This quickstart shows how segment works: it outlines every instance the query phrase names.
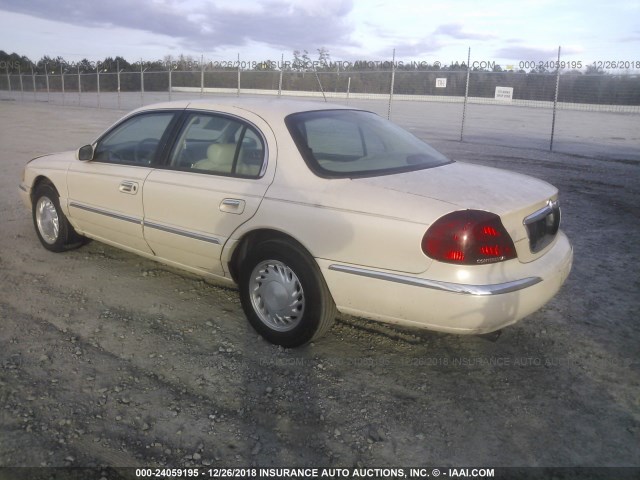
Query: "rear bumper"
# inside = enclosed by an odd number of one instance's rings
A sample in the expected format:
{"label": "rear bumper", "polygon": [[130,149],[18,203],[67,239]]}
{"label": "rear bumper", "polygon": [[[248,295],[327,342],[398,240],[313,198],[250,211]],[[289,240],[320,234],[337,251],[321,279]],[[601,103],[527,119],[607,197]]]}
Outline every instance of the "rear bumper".
{"label": "rear bumper", "polygon": [[[457,283],[441,277],[436,279],[428,278],[428,272],[420,276],[411,276],[321,260],[318,261],[337,306],[341,312],[387,322],[459,334],[479,334],[494,331],[514,323],[536,311],[549,301],[558,291],[566,279],[572,267],[573,250],[566,236],[560,231],[552,248],[537,260],[524,264],[512,261],[510,265],[494,266],[494,274],[487,279],[496,278],[495,269],[499,271],[502,281],[479,282],[477,276],[473,283]],[[455,278],[455,267],[451,267],[451,278]]]}

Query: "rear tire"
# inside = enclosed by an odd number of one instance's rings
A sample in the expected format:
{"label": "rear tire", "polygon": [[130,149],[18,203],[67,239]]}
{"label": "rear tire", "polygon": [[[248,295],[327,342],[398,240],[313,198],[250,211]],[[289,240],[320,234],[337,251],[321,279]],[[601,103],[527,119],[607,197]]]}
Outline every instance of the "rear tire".
{"label": "rear tire", "polygon": [[48,250],[54,252],[60,252],[83,245],[83,237],[78,234],[69,223],[60,206],[58,193],[54,187],[48,183],[37,185],[33,195],[32,210],[33,221],[37,235],[42,245]]}
{"label": "rear tire", "polygon": [[270,342],[285,347],[297,347],[320,337],[330,329],[337,313],[335,304],[315,261],[299,247],[283,240],[270,240],[256,245],[241,266],[239,283],[241,303],[246,316],[254,329]]}

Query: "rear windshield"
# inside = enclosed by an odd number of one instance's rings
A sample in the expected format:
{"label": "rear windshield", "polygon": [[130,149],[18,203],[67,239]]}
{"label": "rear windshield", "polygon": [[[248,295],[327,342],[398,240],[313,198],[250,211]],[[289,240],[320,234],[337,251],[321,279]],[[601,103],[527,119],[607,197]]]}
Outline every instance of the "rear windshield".
{"label": "rear windshield", "polygon": [[352,177],[373,176],[397,173],[434,167],[451,163],[445,156],[407,131],[371,112],[352,110],[324,110],[291,114],[285,120],[288,128],[302,155],[310,168],[317,174],[324,177]]}

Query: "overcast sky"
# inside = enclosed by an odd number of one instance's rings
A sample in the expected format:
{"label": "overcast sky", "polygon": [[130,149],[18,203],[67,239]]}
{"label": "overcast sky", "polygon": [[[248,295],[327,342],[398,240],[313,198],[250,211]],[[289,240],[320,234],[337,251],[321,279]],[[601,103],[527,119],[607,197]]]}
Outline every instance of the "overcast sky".
{"label": "overcast sky", "polygon": [[585,62],[616,60],[640,62],[640,0],[609,0],[603,3],[580,0],[439,0],[398,0],[392,1],[338,0],[235,0],[231,1],[177,0],[0,0],[2,27],[0,31],[0,49],[25,55],[35,61],[44,55],[64,57],[67,61],[98,60],[119,55],[130,61],[163,59],[167,56],[190,55],[199,60],[203,56],[206,61],[231,61],[239,58],[250,61],[291,59],[293,50],[308,50],[312,59],[316,59],[318,47],[327,47],[333,60],[389,60],[395,47],[397,60],[438,61],[444,65],[467,60],[467,48],[471,47],[472,61],[495,61],[501,65],[517,65],[521,61],[544,61],[556,58],[558,45],[562,45],[562,59]]}

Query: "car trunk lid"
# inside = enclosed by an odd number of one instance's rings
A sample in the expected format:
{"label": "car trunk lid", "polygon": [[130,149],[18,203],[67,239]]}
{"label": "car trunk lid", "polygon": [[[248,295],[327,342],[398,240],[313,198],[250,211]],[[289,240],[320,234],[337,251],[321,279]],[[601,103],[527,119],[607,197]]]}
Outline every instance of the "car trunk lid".
{"label": "car trunk lid", "polygon": [[[458,209],[475,209],[489,211],[500,216],[503,224],[514,241],[520,261],[525,262],[531,261],[544,254],[555,233],[544,229],[545,211],[559,216],[559,210],[555,206],[558,192],[555,187],[539,179],[500,169],[459,162],[455,162],[444,166],[394,175],[353,179],[354,182],[374,187],[438,200],[452,205],[452,211]],[[531,227],[532,219],[538,222],[538,228]],[[530,233],[544,238],[530,238]],[[530,222],[525,226],[525,218]],[[539,247],[532,249],[532,245]]]}

